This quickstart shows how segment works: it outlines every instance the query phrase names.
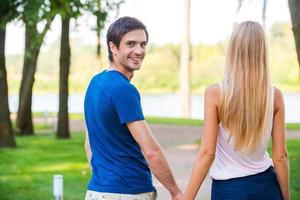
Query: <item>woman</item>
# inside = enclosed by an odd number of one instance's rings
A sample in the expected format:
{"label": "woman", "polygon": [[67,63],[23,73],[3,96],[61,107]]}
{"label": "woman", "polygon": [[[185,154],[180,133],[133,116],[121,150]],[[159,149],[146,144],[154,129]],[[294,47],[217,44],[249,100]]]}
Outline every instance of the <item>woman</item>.
{"label": "woman", "polygon": [[[195,162],[191,177],[184,196],[185,200],[195,199],[200,186],[207,174],[209,169],[212,180],[212,190],[211,199],[250,200],[265,200],[290,199],[289,188],[289,165],[285,141],[284,101],[280,90],[270,85],[268,68],[266,39],[262,28],[257,22],[247,21],[238,25],[233,32],[229,43],[225,73],[223,82],[209,86],[205,92],[204,127],[201,146]],[[267,144],[270,137],[272,138],[272,160],[267,151]]]}

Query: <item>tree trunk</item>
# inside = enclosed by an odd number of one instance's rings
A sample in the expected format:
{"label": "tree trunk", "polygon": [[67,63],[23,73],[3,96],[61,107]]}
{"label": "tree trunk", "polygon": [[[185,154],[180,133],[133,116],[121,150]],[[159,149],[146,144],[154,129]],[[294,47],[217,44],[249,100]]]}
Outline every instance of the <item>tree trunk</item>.
{"label": "tree trunk", "polygon": [[55,16],[54,14],[49,20],[47,20],[46,24],[42,32],[40,34],[37,30],[37,23],[33,24],[29,23],[25,23],[25,52],[24,57],[23,70],[21,84],[19,94],[19,101],[17,119],[17,127],[21,135],[30,135],[34,134],[32,115],[31,109],[32,105],[32,92],[34,80],[34,77],[37,65],[37,61],[40,49],[44,38]]}
{"label": "tree trunk", "polygon": [[99,31],[97,31],[97,52],[96,53],[97,57],[99,57],[100,59],[101,55],[101,32]]}
{"label": "tree trunk", "polygon": [[8,95],[7,76],[5,62],[5,38],[6,28],[4,27],[5,28],[0,28],[0,148],[5,147],[15,147],[16,145],[14,137],[10,115],[8,100]]}
{"label": "tree trunk", "polygon": [[[98,14],[96,20],[97,20],[96,24],[97,28],[96,26],[97,42],[97,50],[96,54],[99,59],[101,56],[101,29],[104,28],[100,25],[104,23],[103,22],[100,16]],[[102,4],[101,0],[98,0],[97,3],[98,12],[102,13],[101,12],[101,5],[102,7],[101,2]]]}
{"label": "tree trunk", "polygon": [[70,63],[70,56],[71,58],[69,39],[69,26],[70,18],[65,18],[67,19],[62,19],[61,45],[60,54],[60,72],[59,93],[59,106],[58,119],[57,134],[57,138],[70,138],[69,126],[68,109],[68,82]]}
{"label": "tree trunk", "polygon": [[298,75],[300,81],[300,11],[300,0],[290,0],[288,1],[289,5],[290,15],[291,15],[292,27],[294,35],[296,49],[298,62],[299,69],[299,73]]}
{"label": "tree trunk", "polygon": [[262,15],[262,24],[264,29],[266,30],[266,12],[267,4],[267,0],[263,0],[263,4]]}
{"label": "tree trunk", "polygon": [[25,27],[25,52],[24,57],[23,70],[21,84],[19,94],[19,101],[17,119],[17,127],[19,130],[20,135],[33,135],[34,133],[31,108],[32,106],[32,91],[34,80],[34,76],[36,69],[38,56],[41,44],[37,44],[33,41],[36,41],[36,35],[38,34],[34,27],[29,27],[27,24]]}
{"label": "tree trunk", "polygon": [[190,0],[185,0],[184,4],[184,32],[183,39],[181,47],[180,68],[180,86],[181,104],[182,108],[181,117],[186,118],[190,118],[191,116],[191,104],[190,79],[190,62],[191,58],[190,39]]}

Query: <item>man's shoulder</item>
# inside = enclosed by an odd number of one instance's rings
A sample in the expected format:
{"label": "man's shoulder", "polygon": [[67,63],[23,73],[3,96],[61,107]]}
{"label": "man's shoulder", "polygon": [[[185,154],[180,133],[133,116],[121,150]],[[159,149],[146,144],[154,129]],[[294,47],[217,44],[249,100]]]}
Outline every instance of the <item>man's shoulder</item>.
{"label": "man's shoulder", "polygon": [[129,82],[123,81],[121,81],[115,84],[114,85],[113,89],[113,93],[117,94],[124,93],[122,94],[126,93],[125,94],[131,93],[135,93],[139,94],[138,90],[137,89],[134,85]]}
{"label": "man's shoulder", "polygon": [[91,83],[96,82],[104,75],[105,70],[103,71],[98,73],[92,76],[92,78],[90,80]]}

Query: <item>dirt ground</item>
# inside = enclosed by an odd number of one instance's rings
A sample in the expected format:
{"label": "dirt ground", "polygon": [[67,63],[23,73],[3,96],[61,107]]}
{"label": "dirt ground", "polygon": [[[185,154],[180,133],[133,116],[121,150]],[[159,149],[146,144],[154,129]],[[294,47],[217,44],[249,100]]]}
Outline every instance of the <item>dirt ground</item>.
{"label": "dirt ground", "polygon": [[[168,125],[155,125],[151,124],[150,127],[157,140],[164,150],[169,163],[176,180],[182,190],[184,190],[188,182],[192,169],[193,165],[197,152],[198,147],[195,144],[201,137],[202,128],[197,126]],[[198,193],[197,200],[205,200],[210,199],[211,181],[209,177],[206,178],[200,189]],[[171,199],[168,191],[155,179],[154,182],[158,192],[158,200],[166,200]],[[83,121],[71,121],[70,126],[72,131],[81,131],[85,130],[85,126]],[[300,131],[287,131],[287,138],[292,139],[300,139]]]}

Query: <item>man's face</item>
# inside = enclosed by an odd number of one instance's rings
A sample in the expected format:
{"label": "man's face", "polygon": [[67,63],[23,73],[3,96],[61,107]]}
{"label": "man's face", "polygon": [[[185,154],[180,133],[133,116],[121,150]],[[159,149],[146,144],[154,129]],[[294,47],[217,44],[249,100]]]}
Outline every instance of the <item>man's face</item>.
{"label": "man's face", "polygon": [[145,31],[142,29],[136,29],[125,34],[122,38],[120,42],[119,47],[117,47],[112,43],[110,44],[111,50],[113,54],[113,63],[121,67],[124,67],[127,71],[132,72],[141,68],[141,64],[145,56],[146,51],[147,39]]}

